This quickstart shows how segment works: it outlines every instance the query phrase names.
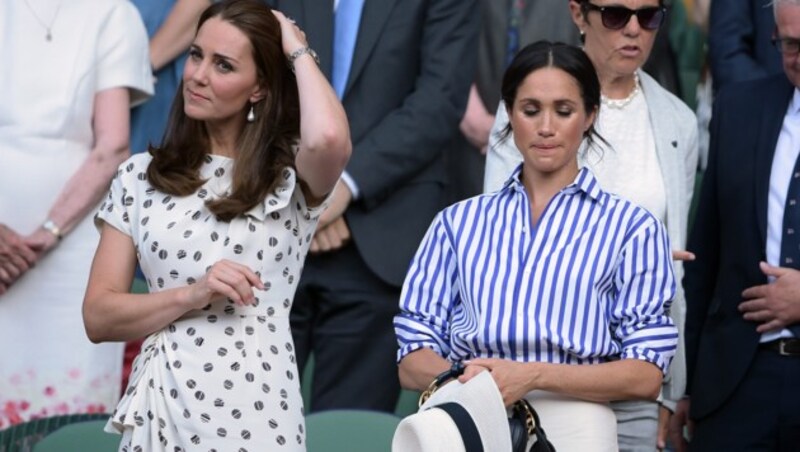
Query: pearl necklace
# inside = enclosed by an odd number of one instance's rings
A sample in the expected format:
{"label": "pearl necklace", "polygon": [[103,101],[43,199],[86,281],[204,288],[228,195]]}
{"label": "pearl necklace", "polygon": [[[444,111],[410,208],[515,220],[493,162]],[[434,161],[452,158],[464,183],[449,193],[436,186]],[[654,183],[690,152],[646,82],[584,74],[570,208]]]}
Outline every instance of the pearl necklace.
{"label": "pearl necklace", "polygon": [[52,41],[52,34],[51,30],[58,16],[59,10],[60,12],[61,3],[58,4],[49,25],[44,22],[39,16],[27,0],[23,0],[28,9],[36,20],[46,31],[45,39],[49,42]]}
{"label": "pearl necklace", "polygon": [[622,109],[632,102],[632,101],[640,91],[639,84],[639,77],[637,72],[634,72],[634,88],[628,96],[622,99],[610,99],[605,96],[601,94],[601,100],[603,104],[611,108],[618,109]]}

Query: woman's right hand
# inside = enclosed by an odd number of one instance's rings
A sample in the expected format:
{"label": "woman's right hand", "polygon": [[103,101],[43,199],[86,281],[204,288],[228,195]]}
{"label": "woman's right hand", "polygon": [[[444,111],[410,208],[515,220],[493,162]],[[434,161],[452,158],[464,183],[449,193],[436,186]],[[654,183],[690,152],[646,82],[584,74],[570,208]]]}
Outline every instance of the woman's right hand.
{"label": "woman's right hand", "polygon": [[464,362],[467,366],[463,375],[459,378],[460,382],[464,383],[484,370],[489,370],[503,398],[504,405],[508,407],[523,397],[534,388],[533,382],[538,374],[533,370],[538,363],[518,362],[506,359],[488,358],[477,358]]}
{"label": "woman's right hand", "polygon": [[25,243],[23,237],[10,228],[3,224],[0,224],[0,294],[4,293],[7,289],[36,263],[37,259],[36,253]]}
{"label": "woman's right hand", "polygon": [[259,277],[249,267],[224,259],[215,263],[199,281],[187,287],[188,293],[187,300],[189,309],[201,309],[212,302],[221,298],[228,298],[240,306],[252,305],[255,301],[253,287],[263,291],[264,286]]}

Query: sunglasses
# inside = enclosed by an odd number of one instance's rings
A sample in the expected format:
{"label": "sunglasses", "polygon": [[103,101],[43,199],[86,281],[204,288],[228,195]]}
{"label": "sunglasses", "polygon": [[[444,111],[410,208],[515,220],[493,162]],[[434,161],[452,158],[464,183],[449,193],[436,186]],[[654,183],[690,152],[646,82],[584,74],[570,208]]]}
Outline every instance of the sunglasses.
{"label": "sunglasses", "polygon": [[582,3],[585,10],[596,11],[600,12],[602,22],[605,27],[612,30],[618,30],[624,28],[630,20],[631,16],[636,15],[640,27],[647,30],[655,30],[659,28],[665,19],[666,7],[646,7],[634,10],[621,6],[599,6],[587,1]]}

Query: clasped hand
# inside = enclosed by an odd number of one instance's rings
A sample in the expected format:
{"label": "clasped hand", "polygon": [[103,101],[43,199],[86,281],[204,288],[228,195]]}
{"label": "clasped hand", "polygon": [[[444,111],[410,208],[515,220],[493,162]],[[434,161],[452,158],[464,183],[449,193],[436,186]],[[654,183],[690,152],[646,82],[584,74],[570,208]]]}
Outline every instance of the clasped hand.
{"label": "clasped hand", "polygon": [[800,271],[791,268],[771,266],[765,262],[760,262],[760,268],[765,275],[774,278],[773,282],[748,288],[742,292],[742,297],[746,300],[739,305],[739,309],[743,314],[744,319],[758,323],[757,330],[760,333],[782,329],[800,320]]}
{"label": "clasped hand", "polygon": [[11,285],[15,282],[35,264],[40,254],[26,239],[10,228],[3,224],[0,224],[0,295],[6,292]]}
{"label": "clasped hand", "polygon": [[464,372],[458,379],[461,383],[465,383],[484,370],[488,370],[491,374],[500,391],[505,406],[510,406],[514,403],[522,398],[533,389],[531,384],[535,377],[536,373],[534,370],[535,363],[523,363],[504,359],[486,358],[477,358],[465,362],[466,366]]}
{"label": "clasped hand", "polygon": [[337,183],[328,206],[321,216],[318,225],[317,230],[312,240],[310,247],[310,253],[315,254],[321,253],[338,250],[347,243],[351,238],[349,229],[343,215],[352,200],[352,193],[346,183],[340,178]]}
{"label": "clasped hand", "polygon": [[206,273],[203,277],[194,284],[187,286],[188,290],[187,302],[190,309],[201,309],[217,299],[227,298],[233,301],[237,306],[247,306],[252,305],[256,302],[253,288],[264,290],[264,285],[258,276],[247,266],[223,259],[215,263]]}

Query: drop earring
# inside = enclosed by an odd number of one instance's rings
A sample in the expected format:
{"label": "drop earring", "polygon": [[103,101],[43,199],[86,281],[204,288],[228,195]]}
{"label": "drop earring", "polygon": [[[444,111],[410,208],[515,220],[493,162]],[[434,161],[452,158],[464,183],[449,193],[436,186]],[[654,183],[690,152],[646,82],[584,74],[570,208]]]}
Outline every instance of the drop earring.
{"label": "drop earring", "polygon": [[248,113],[246,118],[248,122],[252,123],[255,119],[254,107],[253,104],[251,104],[250,109]]}

